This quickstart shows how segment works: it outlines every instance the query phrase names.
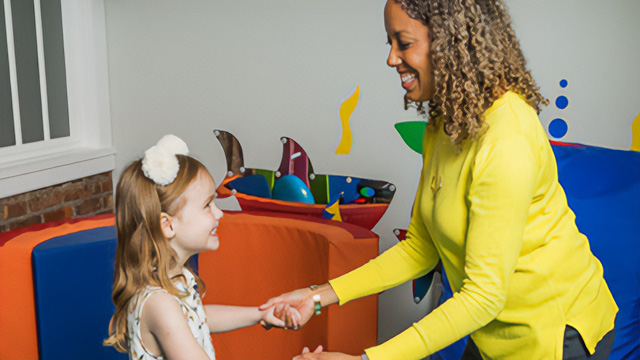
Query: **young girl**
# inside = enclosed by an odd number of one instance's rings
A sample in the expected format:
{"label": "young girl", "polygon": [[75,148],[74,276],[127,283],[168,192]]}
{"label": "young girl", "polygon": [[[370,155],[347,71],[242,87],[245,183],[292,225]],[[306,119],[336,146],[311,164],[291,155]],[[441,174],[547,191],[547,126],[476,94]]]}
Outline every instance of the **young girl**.
{"label": "young girl", "polygon": [[200,296],[206,290],[203,281],[185,264],[190,257],[204,250],[216,250],[220,244],[216,231],[223,212],[214,203],[215,186],[211,175],[200,162],[188,156],[188,148],[182,140],[172,135],[167,135],[145,152],[144,158],[129,165],[121,175],[116,191],[116,221],[118,242],[115,263],[113,298],[116,309],[109,326],[109,338],[104,342],[122,352],[129,352],[130,359],[216,359],[209,332],[223,332],[260,323],[266,326],[284,326],[283,321],[273,316],[274,307],[262,311],[255,307],[211,305],[203,306]]}

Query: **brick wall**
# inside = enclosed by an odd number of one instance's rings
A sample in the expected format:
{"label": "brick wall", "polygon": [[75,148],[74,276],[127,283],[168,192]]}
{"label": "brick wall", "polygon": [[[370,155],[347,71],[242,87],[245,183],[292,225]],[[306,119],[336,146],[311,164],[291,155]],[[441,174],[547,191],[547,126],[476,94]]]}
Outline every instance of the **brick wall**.
{"label": "brick wall", "polygon": [[22,194],[0,199],[0,232],[11,230],[22,227],[39,223],[85,217],[106,213],[113,212],[113,185],[111,171],[100,174],[83,178]]}

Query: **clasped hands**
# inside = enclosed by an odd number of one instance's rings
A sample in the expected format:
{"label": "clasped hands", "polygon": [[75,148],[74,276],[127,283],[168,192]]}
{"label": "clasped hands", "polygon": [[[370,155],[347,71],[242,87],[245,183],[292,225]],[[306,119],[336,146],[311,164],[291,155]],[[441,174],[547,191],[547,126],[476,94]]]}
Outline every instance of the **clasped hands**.
{"label": "clasped hands", "polygon": [[[320,294],[322,299],[321,304],[324,306],[338,302],[337,296],[329,284],[319,286],[316,291],[309,288],[304,288],[292,291],[270,299],[258,309],[265,310],[274,307],[273,315],[284,322],[284,329],[292,329],[297,330],[308,322],[315,313],[313,295]],[[303,350],[302,353],[294,358],[294,360],[360,360],[360,356],[354,356],[341,353],[331,352],[324,352],[321,344],[312,353],[306,346]],[[274,326],[269,324],[263,320],[259,323],[267,330]]]}
{"label": "clasped hands", "polygon": [[[314,313],[314,304],[312,298],[312,289],[302,288],[270,299],[258,308],[262,311],[274,307],[273,315],[284,322],[283,329],[292,329],[297,330],[302,326],[307,323]],[[262,320],[260,324],[267,330],[274,326]]]}

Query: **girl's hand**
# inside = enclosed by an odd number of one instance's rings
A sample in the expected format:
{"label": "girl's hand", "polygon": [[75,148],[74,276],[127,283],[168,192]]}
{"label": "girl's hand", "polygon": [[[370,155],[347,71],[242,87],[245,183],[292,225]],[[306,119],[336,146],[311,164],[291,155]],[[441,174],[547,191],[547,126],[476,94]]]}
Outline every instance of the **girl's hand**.
{"label": "girl's hand", "polygon": [[298,329],[301,317],[299,312],[288,304],[284,303],[281,303],[270,307],[262,312],[260,323],[267,330],[274,326],[287,328]]}

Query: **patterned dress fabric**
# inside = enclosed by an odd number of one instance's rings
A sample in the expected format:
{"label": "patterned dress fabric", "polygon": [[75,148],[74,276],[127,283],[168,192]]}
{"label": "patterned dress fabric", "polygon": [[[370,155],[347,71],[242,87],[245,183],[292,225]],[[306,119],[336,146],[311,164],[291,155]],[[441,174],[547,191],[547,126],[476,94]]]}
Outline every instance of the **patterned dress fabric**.
{"label": "patterned dress fabric", "polygon": [[[174,297],[180,305],[187,320],[190,329],[194,337],[206,353],[211,360],[215,360],[215,352],[211,340],[209,328],[206,322],[206,317],[203,304],[197,289],[195,278],[189,270],[183,268],[183,274],[186,280],[187,286],[182,281],[176,280],[175,285],[179,290],[188,292],[188,296],[184,298]],[[140,317],[144,305],[149,297],[156,292],[166,292],[165,288],[146,286],[134,299],[130,304],[128,318],[128,329],[130,342],[129,359],[134,360],[149,360],[153,359],[162,360],[162,356],[151,354],[144,346],[141,338],[140,327]]]}

